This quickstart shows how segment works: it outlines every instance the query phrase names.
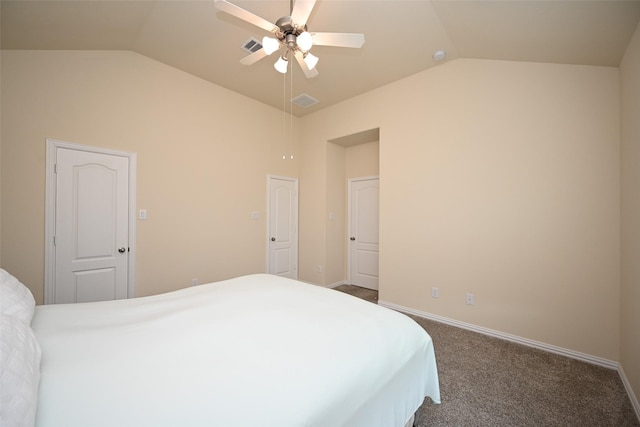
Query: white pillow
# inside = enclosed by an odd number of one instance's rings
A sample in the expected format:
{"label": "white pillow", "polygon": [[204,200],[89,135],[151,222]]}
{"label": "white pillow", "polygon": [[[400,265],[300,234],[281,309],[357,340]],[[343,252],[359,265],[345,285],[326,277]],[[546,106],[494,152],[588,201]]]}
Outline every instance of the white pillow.
{"label": "white pillow", "polygon": [[4,427],[13,427],[34,426],[36,413],[40,372],[41,349],[32,329],[29,325],[13,316],[0,315],[0,352],[1,356],[0,375],[0,425]]}
{"label": "white pillow", "polygon": [[10,315],[18,318],[25,323],[30,324],[34,314],[35,308],[35,300],[30,290],[16,278],[3,269],[0,269],[0,293],[1,311],[2,315]]}

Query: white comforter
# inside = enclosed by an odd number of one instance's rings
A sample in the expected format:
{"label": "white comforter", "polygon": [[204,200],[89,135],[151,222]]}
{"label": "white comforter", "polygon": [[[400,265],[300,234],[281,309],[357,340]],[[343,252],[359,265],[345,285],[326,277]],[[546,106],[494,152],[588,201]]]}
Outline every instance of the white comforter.
{"label": "white comforter", "polygon": [[427,396],[436,402],[440,401],[438,379],[432,343],[426,332],[407,316],[336,291],[270,275],[252,275],[150,297],[108,302],[38,306],[32,324],[42,348],[41,377],[36,426],[83,426],[250,426],[254,427],[343,426],[384,427],[403,426]]}

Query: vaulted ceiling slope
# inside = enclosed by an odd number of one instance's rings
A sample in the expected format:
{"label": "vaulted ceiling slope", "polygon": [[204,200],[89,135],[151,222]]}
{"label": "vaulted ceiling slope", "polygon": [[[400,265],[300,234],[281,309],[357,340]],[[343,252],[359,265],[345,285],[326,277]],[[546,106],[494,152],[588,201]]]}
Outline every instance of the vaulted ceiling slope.
{"label": "vaulted ceiling slope", "polygon": [[[313,53],[320,58],[318,78],[306,79],[299,68],[292,66],[293,74],[288,75],[286,85],[293,83],[293,97],[305,93],[321,102],[308,108],[294,106],[293,114],[301,116],[437,65],[432,56],[440,48],[448,52],[445,61],[457,58],[472,58],[606,66],[617,67],[640,20],[640,0],[611,1],[583,0],[471,0],[318,0],[308,22],[309,31],[364,33],[366,41],[361,49],[314,46]],[[248,54],[241,48],[249,38],[262,39],[264,31],[216,9],[212,0],[43,0],[0,0],[1,49],[52,50],[131,50],[280,109],[283,105],[284,76],[273,69],[274,57],[266,58],[251,66],[241,65],[239,60]],[[235,4],[273,22],[289,13],[290,2],[286,0],[230,0]]]}

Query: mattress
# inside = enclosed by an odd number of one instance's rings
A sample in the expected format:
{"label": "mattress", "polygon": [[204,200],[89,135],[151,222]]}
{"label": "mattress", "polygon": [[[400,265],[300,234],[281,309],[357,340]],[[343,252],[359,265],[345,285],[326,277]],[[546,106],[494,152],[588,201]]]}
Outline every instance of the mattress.
{"label": "mattress", "polygon": [[403,426],[427,397],[439,404],[439,387],[433,344],[428,334],[411,319],[402,314],[336,291],[272,275],[259,274],[188,288],[156,296],[104,302],[38,306],[31,325],[42,348],[39,395],[36,426],[292,426],[345,426],[380,427]]}

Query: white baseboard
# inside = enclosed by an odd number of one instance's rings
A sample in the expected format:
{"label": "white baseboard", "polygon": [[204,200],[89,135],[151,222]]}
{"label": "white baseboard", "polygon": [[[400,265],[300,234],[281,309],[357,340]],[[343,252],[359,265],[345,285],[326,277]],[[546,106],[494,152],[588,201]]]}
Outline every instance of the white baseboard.
{"label": "white baseboard", "polygon": [[347,284],[343,281],[340,281],[332,284],[324,285],[319,284],[308,281],[300,280],[298,280],[304,283],[310,284],[316,286],[324,287],[328,288],[332,288],[332,289],[342,285]]}
{"label": "white baseboard", "polygon": [[378,304],[395,310],[431,320],[480,333],[486,335],[503,339],[572,358],[605,367],[611,369],[619,370],[619,363],[614,361],[559,347],[517,336],[467,323],[405,307],[384,301],[379,301]]}
{"label": "white baseboard", "polygon": [[637,417],[640,421],[640,403],[631,386],[626,375],[622,366],[620,364],[618,371],[621,379],[624,385],[628,395],[634,408]]}
{"label": "white baseboard", "polygon": [[627,392],[637,417],[640,421],[640,404],[626,376],[622,367],[618,362],[559,347],[517,336],[463,322],[437,315],[409,308],[385,301],[379,299],[378,304],[391,309],[449,325],[514,342],[553,353],[612,369],[618,372]]}

